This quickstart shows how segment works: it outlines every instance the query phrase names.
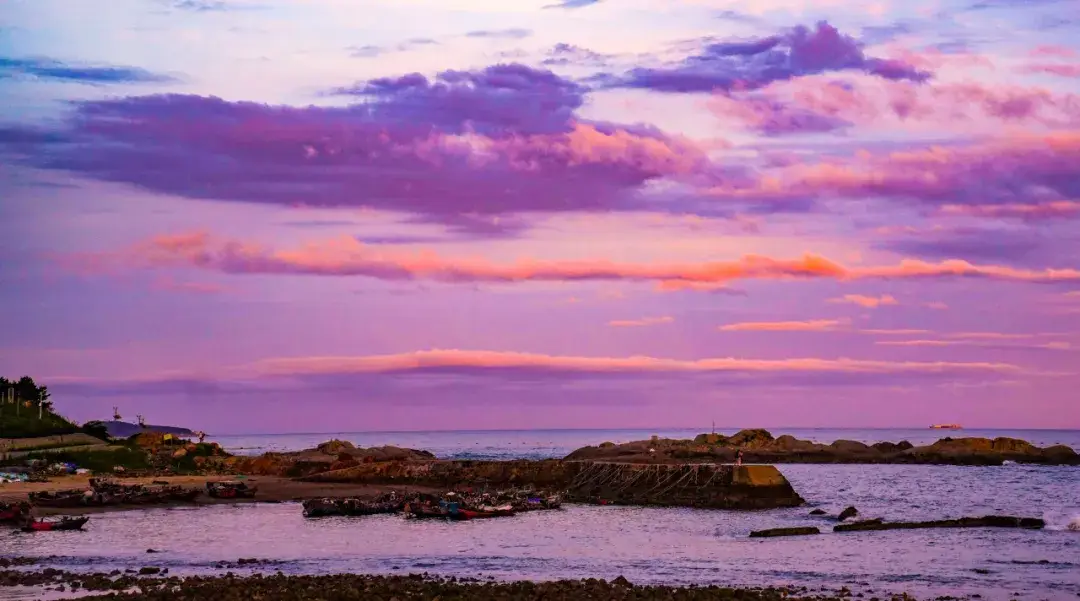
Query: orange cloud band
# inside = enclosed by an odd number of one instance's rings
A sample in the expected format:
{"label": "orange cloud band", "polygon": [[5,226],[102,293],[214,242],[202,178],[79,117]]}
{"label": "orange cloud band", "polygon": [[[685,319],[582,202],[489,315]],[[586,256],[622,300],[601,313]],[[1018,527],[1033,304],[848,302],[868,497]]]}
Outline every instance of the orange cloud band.
{"label": "orange cloud band", "polygon": [[440,368],[463,368],[494,369],[527,368],[582,372],[767,372],[932,373],[959,371],[1017,372],[1022,370],[1014,365],[999,363],[933,362],[898,362],[846,359],[799,358],[774,360],[731,358],[712,358],[693,360],[681,360],[638,356],[618,358],[608,357],[557,356],[532,353],[439,349],[399,354],[372,356],[321,357],[267,359],[248,366],[247,370],[264,375],[304,375],[393,372]]}
{"label": "orange cloud band", "polygon": [[69,256],[68,265],[85,270],[112,266],[189,267],[236,274],[298,274],[332,276],[360,276],[389,280],[420,279],[451,282],[597,281],[602,280],[647,281],[670,287],[675,281],[700,286],[721,284],[735,280],[830,279],[843,280],[977,277],[996,280],[1026,282],[1057,282],[1080,281],[1080,270],[1070,268],[1036,270],[994,265],[978,265],[962,260],[947,260],[935,263],[907,258],[894,265],[849,268],[821,256],[807,254],[797,259],[778,259],[750,254],[734,260],[693,263],[624,263],[600,259],[544,261],[524,258],[511,263],[495,263],[485,259],[445,257],[430,251],[406,252],[365,244],[348,237],[311,244],[295,250],[273,250],[255,244],[216,239],[203,231],[177,235],[160,236],[118,254]]}

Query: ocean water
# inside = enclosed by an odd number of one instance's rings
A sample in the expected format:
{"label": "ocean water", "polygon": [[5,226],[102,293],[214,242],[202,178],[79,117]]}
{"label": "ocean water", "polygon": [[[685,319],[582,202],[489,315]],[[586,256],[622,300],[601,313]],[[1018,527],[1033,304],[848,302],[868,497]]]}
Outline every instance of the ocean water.
{"label": "ocean water", "polygon": [[[1025,599],[1076,600],[1080,594],[1080,533],[1066,529],[1071,520],[1080,522],[1080,467],[1007,465],[992,467],[881,465],[780,465],[808,507],[750,512],[681,509],[577,506],[498,519],[451,523],[409,520],[399,516],[304,519],[299,504],[218,505],[195,509],[153,509],[93,516],[85,532],[0,535],[0,555],[57,556],[52,565],[71,570],[105,570],[152,565],[170,568],[173,573],[222,573],[212,564],[250,556],[273,562],[259,569],[298,573],[425,573],[505,579],[612,578],[622,575],[636,583],[760,585],[796,584],[834,589],[845,585],[867,595],[908,592],[921,598],[978,594],[988,600]],[[337,434],[362,445],[391,444],[428,449],[441,456],[506,458],[561,456],[583,444],[645,438],[650,434],[685,437],[698,431],[605,431]],[[980,529],[831,533],[832,521],[808,515],[817,506],[834,515],[847,505],[855,505],[863,517],[914,520],[997,514],[1043,517],[1050,525],[1042,531]],[[801,437],[828,442],[836,438],[871,441],[908,439],[917,444],[953,433],[917,431],[789,431]],[[308,447],[333,435],[217,438],[229,446],[257,446],[264,450]],[[1041,444],[1077,444],[1080,434],[1073,432],[993,432],[963,431],[962,435],[1015,436]],[[817,524],[825,534],[802,538],[750,539],[747,534],[756,529]],[[0,599],[26,598],[0,588]],[[162,552],[147,556],[148,547]]]}
{"label": "ocean water", "polygon": [[[663,438],[692,439],[710,428],[689,429],[547,430],[506,430],[402,432],[352,432],[301,434],[219,435],[207,437],[233,453],[255,455],[270,451],[293,451],[311,448],[330,439],[346,440],[362,447],[389,445],[427,450],[442,458],[503,460],[516,458],[533,459],[564,457],[575,449],[608,441],[619,443],[647,439],[654,434]],[[842,439],[867,443],[908,441],[915,445],[930,444],[944,437],[1011,437],[1026,440],[1038,446],[1064,444],[1080,450],[1080,430],[969,430],[949,431],[925,429],[775,429],[770,432],[775,436],[789,434],[798,438],[827,444]],[[734,434],[739,428],[723,428],[715,431],[729,435]]]}

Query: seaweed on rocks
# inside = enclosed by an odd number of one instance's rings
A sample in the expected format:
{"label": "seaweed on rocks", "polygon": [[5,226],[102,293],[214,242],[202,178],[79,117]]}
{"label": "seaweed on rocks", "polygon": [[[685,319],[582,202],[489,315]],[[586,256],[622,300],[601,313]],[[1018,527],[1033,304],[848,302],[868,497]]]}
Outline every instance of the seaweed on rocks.
{"label": "seaweed on rocks", "polygon": [[[0,572],[0,585],[67,586],[93,592],[110,592],[102,595],[81,597],[88,601],[120,600],[143,601],[201,601],[208,599],[223,601],[248,601],[252,599],[277,599],[289,601],[393,599],[466,600],[576,601],[582,599],[614,599],[700,601],[831,601],[851,598],[853,594],[847,587],[831,592],[812,592],[805,587],[736,588],[712,585],[683,587],[634,585],[622,576],[609,581],[592,578],[582,580],[497,582],[466,578],[436,578],[421,574],[390,576],[348,574],[316,576],[256,575],[241,578],[231,573],[222,576],[174,577],[149,578],[130,575],[76,574],[51,569],[36,573],[18,572]],[[912,601],[908,595],[886,597],[892,601]]]}

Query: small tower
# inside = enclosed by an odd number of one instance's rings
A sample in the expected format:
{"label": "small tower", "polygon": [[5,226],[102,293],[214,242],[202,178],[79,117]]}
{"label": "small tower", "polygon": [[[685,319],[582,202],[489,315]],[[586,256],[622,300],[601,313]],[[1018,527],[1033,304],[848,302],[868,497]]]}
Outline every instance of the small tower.
{"label": "small tower", "polygon": [[137,419],[139,427],[143,429],[145,429],[146,428],[144,415],[139,414],[141,415],[137,415]]}
{"label": "small tower", "polygon": [[118,410],[118,406],[114,406],[113,409],[113,417],[114,421],[120,421],[122,418]]}

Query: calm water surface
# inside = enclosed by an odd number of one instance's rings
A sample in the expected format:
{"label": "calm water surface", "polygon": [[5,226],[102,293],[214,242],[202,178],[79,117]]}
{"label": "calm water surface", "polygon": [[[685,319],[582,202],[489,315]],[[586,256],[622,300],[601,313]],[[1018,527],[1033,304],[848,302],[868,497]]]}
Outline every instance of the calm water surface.
{"label": "calm water surface", "polygon": [[[542,458],[563,457],[578,448],[607,441],[618,443],[648,439],[651,435],[680,439],[692,438],[710,429],[690,429],[557,430],[507,431],[492,430],[476,431],[414,432],[350,432],[303,434],[217,435],[208,437],[232,452],[240,454],[259,454],[269,451],[295,451],[314,447],[318,444],[334,438],[350,441],[361,447],[390,445],[427,450],[443,458],[476,459]],[[916,445],[930,444],[944,437],[981,437],[994,438],[1002,436],[1024,439],[1038,446],[1064,444],[1080,450],[1080,431],[1060,430],[973,430],[945,431],[925,429],[774,429],[772,435],[790,434],[799,438],[827,444],[840,439],[853,440],[871,444],[884,441],[895,442],[906,440]],[[739,430],[727,428],[716,431],[730,435]]]}
{"label": "calm water surface", "polygon": [[[276,561],[268,568],[290,573],[366,572],[371,573],[425,572],[449,575],[484,575],[504,579],[613,578],[621,574],[638,583],[722,583],[747,585],[796,584],[908,593],[923,596],[977,592],[987,599],[1009,599],[1020,592],[1024,599],[1076,599],[1080,591],[1080,533],[1065,530],[1068,521],[1080,519],[1080,468],[1006,465],[999,467],[786,465],[782,469],[812,507],[756,512],[578,506],[493,520],[457,523],[407,520],[398,516],[306,520],[298,504],[222,505],[199,509],[147,510],[94,516],[85,532],[3,536],[0,555],[59,556],[58,567],[92,570],[158,565],[177,573],[217,572],[212,563],[254,557]],[[814,505],[835,513],[848,503],[857,506],[865,516],[892,519],[946,518],[995,513],[1045,517],[1051,527],[1041,532],[984,529],[828,534],[802,538],[751,540],[746,535],[753,529],[800,525],[831,526],[827,520],[807,516]],[[162,554],[146,555],[146,548],[162,550]]]}

